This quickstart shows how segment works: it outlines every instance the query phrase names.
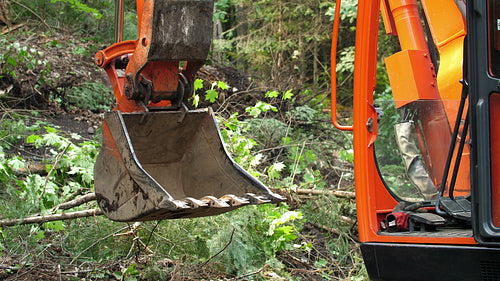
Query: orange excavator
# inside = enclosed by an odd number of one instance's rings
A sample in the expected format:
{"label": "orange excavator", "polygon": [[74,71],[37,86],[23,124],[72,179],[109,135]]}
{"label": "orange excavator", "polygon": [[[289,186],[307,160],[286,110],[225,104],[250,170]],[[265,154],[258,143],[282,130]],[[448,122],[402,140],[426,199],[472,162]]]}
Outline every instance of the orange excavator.
{"label": "orange excavator", "polygon": [[[336,114],[336,53],[341,1],[336,0],[332,45],[332,122],[339,130],[353,131],[357,214],[362,253],[369,276],[374,280],[500,280],[500,129],[493,123],[500,118],[500,0],[439,0],[359,0],[357,10],[353,104],[353,125],[339,125]],[[213,0],[137,0],[139,38],[131,41],[121,41],[122,0],[117,0],[117,30],[116,43],[96,54],[95,63],[104,69],[111,80],[116,100],[116,107],[105,115],[103,126],[103,144],[95,166],[95,190],[99,206],[108,218],[118,221],[139,221],[216,215],[249,204],[276,203],[284,200],[236,164],[227,153],[211,109],[188,110],[183,104],[192,92],[193,75],[205,62],[211,44]],[[400,51],[385,59],[393,100],[374,102],[380,18],[385,26],[385,32],[399,38]],[[397,121],[382,114],[384,108],[396,107]],[[376,150],[385,146],[396,148],[397,156]],[[383,130],[390,130],[391,134],[378,134]]]}

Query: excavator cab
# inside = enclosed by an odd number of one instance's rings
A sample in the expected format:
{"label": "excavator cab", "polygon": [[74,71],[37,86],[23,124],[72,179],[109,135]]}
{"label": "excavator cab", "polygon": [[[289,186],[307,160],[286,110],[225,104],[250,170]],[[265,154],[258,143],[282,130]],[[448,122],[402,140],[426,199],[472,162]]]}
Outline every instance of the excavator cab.
{"label": "excavator cab", "polygon": [[135,40],[121,41],[121,32],[123,9],[123,0],[116,0],[117,30],[116,43],[96,54],[95,63],[106,71],[111,82],[116,100],[115,109],[104,114],[103,131],[103,143],[95,165],[95,191],[98,204],[105,215],[112,220],[125,222],[208,216],[220,214],[248,204],[277,203],[285,199],[272,191],[234,162],[225,148],[213,111],[209,108],[188,110],[184,103],[192,94],[192,84],[195,73],[204,63],[211,45],[213,0],[137,0],[139,38]]}
{"label": "excavator cab", "polygon": [[[500,131],[496,124],[500,117],[500,83],[499,60],[500,0],[464,0],[358,0],[357,12],[353,100],[353,126],[343,126],[338,124],[335,112],[335,66],[336,40],[332,46],[332,120],[337,129],[353,131],[357,213],[360,246],[367,271],[372,280],[500,280],[500,174],[499,155]],[[384,59],[390,86],[387,90],[393,98],[384,104],[377,99],[376,93],[379,36],[380,18],[386,33],[398,37],[400,50]],[[340,0],[336,3],[333,41],[337,39],[340,9]],[[386,116],[382,117],[378,106],[387,109]]]}

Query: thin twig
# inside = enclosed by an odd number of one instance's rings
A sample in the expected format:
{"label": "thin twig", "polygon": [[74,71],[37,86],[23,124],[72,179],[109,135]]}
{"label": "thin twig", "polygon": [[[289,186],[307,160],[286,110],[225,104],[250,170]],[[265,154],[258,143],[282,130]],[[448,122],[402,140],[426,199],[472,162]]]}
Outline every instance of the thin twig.
{"label": "thin twig", "polygon": [[71,143],[64,148],[64,149],[56,158],[56,159],[51,169],[47,175],[45,179],[45,180],[42,191],[37,201],[39,202],[45,193],[46,189],[46,186],[50,177],[52,173],[56,168],[57,167],[60,160],[67,150],[71,145]]}
{"label": "thin twig", "polygon": [[116,231],[101,238],[95,242],[81,252],[76,256],[73,259],[69,264],[73,264],[82,254],[90,249],[101,242],[113,236],[118,233],[123,231],[130,227],[128,225],[124,227],[119,229]]}
{"label": "thin twig", "polygon": [[230,238],[227,244],[218,252],[212,256],[200,265],[200,268],[204,267],[204,266],[214,258],[221,253],[229,246],[232,241],[234,235],[235,229],[233,228]]}
{"label": "thin twig", "polygon": [[24,8],[30,12],[40,20],[47,28],[51,29],[53,27],[51,27],[36,13],[31,9],[25,5],[15,0],[11,0],[11,2],[16,4]]}
{"label": "thin twig", "polygon": [[252,272],[239,276],[236,277],[229,280],[235,280],[244,279],[244,278],[258,274],[264,270],[267,266],[267,264],[265,265],[258,270],[253,272]]}
{"label": "thin twig", "polygon": [[292,176],[291,180],[292,184],[296,175],[297,170],[299,162],[300,162],[300,157],[301,157],[305,147],[306,141],[304,141],[300,152],[297,156],[295,160],[293,173]]}
{"label": "thin twig", "polygon": [[158,220],[155,225],[151,231],[147,241],[145,245],[146,249],[149,244],[151,240],[153,233],[157,228],[161,220]]}

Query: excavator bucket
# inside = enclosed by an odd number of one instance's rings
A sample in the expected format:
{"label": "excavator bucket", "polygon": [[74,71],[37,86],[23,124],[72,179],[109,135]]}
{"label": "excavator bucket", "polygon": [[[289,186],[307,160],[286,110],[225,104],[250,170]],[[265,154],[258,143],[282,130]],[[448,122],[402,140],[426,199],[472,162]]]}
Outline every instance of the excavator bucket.
{"label": "excavator bucket", "polygon": [[196,110],[166,111],[135,113],[123,113],[119,111],[112,111],[105,114],[103,126],[103,144],[95,166],[95,190],[98,204],[108,218],[117,221],[140,221],[207,216],[220,214],[248,204],[275,203],[285,200],[279,195],[274,193],[242,168],[228,155],[212,110],[207,108]]}

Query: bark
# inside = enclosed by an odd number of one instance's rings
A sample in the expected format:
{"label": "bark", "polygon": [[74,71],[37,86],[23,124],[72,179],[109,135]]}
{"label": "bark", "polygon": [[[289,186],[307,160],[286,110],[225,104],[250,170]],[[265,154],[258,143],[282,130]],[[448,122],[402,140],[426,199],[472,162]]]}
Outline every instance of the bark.
{"label": "bark", "polygon": [[54,214],[48,215],[34,216],[21,219],[6,219],[0,220],[0,226],[9,226],[29,224],[37,223],[41,223],[53,221],[64,220],[79,218],[93,216],[101,215],[103,214],[101,210],[97,208],[97,209],[88,210],[80,211],[65,213]]}
{"label": "bark", "polygon": [[[317,195],[322,195],[331,194],[337,197],[353,199],[355,198],[355,194],[356,193],[347,191],[339,190],[326,190],[306,189],[298,189],[295,191],[290,191],[290,192],[298,194]],[[273,191],[280,191],[280,189],[273,189]]]}

